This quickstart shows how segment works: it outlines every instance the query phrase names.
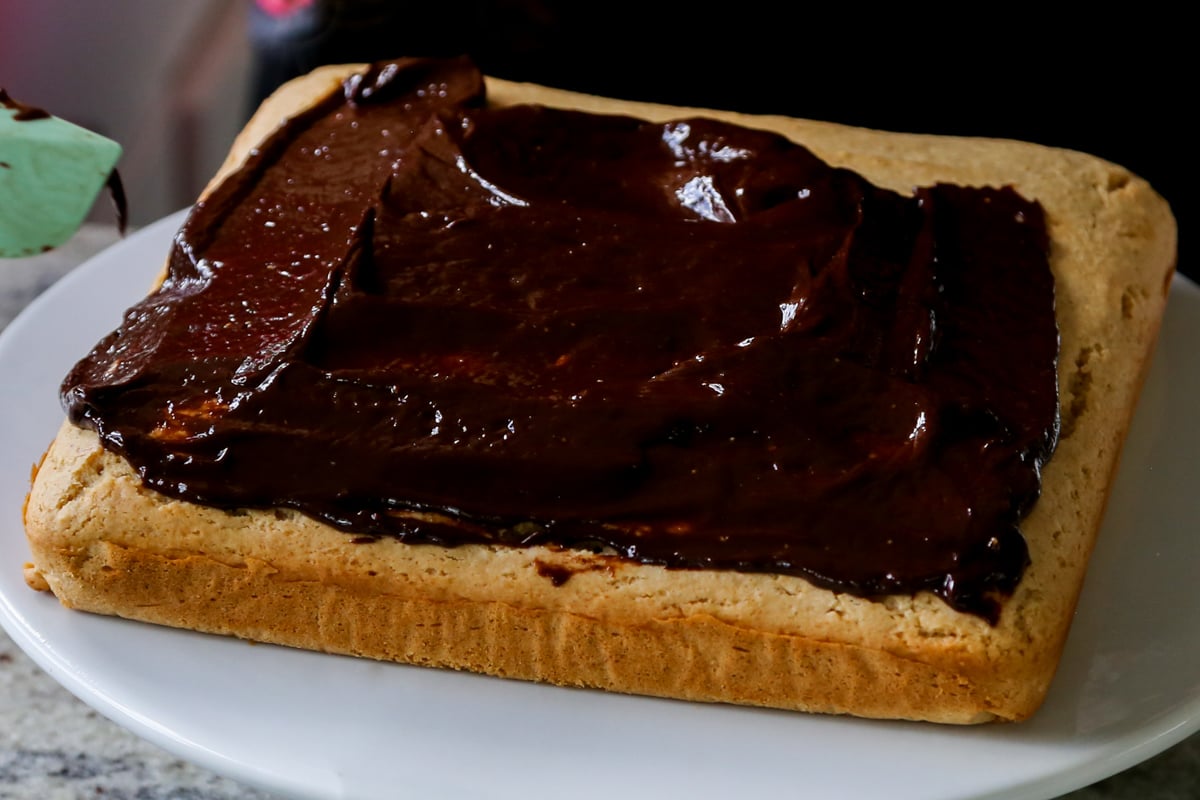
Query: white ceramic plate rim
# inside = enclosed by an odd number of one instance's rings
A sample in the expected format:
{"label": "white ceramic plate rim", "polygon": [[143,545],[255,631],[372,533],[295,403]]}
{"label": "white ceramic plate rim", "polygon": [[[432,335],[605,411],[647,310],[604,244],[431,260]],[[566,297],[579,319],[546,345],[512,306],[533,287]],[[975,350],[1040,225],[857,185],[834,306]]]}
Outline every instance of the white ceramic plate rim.
{"label": "white ceramic plate rim", "polygon": [[821,717],[638,698],[556,688],[288,650],[65,611],[53,598],[25,588],[18,568],[27,557],[18,513],[30,470],[58,424],[57,382],[72,362],[118,321],[121,311],[151,284],[185,211],[159,221],[92,259],[31,304],[0,338],[0,621],[18,645],[65,687],[103,714],[168,751],[251,785],[296,797],[609,797],[723,797],[738,792],[934,800],[1043,800],[1099,780],[1172,746],[1200,728],[1200,632],[1171,620],[1199,618],[1200,602],[1179,580],[1200,550],[1185,537],[1200,516],[1200,501],[1183,489],[1197,479],[1200,440],[1186,409],[1200,387],[1200,360],[1192,352],[1200,337],[1200,289],[1182,277],[1176,279],[1163,332],[1064,659],[1046,707],[1028,724],[964,728]]}

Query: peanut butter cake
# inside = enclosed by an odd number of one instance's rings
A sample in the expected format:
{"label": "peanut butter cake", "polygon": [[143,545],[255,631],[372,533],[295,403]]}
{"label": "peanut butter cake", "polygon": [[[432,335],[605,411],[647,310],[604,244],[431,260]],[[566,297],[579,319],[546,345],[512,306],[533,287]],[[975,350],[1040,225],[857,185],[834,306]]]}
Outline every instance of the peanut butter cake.
{"label": "peanut butter cake", "polygon": [[1040,704],[1056,665],[1161,314],[1174,261],[1174,225],[1165,203],[1135,176],[1090,156],[1019,143],[879,133],[797,120],[624,103],[485,78],[466,60],[415,60],[324,69],[288,85],[264,104],[177,235],[161,283],[63,381],[68,419],[38,472],[25,515],[34,563],[27,575],[75,608],[313,649],[628,692],[835,713],[959,722],[1025,718]]}

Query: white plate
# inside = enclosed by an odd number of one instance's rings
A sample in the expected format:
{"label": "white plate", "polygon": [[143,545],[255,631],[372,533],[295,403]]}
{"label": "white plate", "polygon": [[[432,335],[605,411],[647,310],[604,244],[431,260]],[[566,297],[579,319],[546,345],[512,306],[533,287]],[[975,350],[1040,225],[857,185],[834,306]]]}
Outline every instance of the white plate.
{"label": "white plate", "polygon": [[60,421],[56,386],[71,364],[117,323],[125,306],[144,292],[162,263],[182,216],[174,214],[102,253],[47,292],[0,336],[0,620],[16,642],[68,689],[111,719],[183,757],[252,785],[299,797],[580,798],[694,798],[825,796],[925,800],[1049,798],[1106,777],[1165,749],[1200,727],[1200,593],[1193,588],[1200,553],[1199,428],[1193,410],[1200,386],[1200,289],[1182,277],[1173,286],[1165,327],[1058,677],[1043,710],[1028,724],[966,728],[857,720],[609,695],[316,654],[75,613],[24,586],[19,565],[28,558],[19,512],[30,472]]}

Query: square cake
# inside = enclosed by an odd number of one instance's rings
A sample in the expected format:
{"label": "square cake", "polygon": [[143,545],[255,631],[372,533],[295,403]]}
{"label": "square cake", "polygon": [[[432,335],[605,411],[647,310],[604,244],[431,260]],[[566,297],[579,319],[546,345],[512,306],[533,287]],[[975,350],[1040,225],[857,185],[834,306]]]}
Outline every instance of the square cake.
{"label": "square cake", "polygon": [[1164,309],[1175,260],[1175,225],[1167,204],[1138,176],[1093,156],[1019,142],[878,132],[812,121],[625,102],[488,78],[466,59],[408,59],[321,69],[286,85],[260,107],[177,235],[160,282],[63,381],[66,420],[36,473],[24,516],[32,555],[26,578],[71,608],[302,648],[621,692],[839,714],[959,723],[1025,719],[1040,706],[1056,669]]}

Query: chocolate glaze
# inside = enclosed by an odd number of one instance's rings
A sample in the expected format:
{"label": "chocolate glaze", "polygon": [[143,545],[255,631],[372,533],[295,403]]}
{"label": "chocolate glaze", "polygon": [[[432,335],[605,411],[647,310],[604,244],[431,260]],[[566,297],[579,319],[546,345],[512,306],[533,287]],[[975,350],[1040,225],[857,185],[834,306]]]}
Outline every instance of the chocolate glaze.
{"label": "chocolate glaze", "polygon": [[128,213],[127,199],[123,184],[118,171],[114,168],[108,176],[106,183],[117,219],[118,231],[122,236],[126,233]]}
{"label": "chocolate glaze", "polygon": [[0,88],[0,106],[16,111],[13,117],[14,121],[30,121],[40,119],[49,118],[51,115],[43,109],[17,101],[9,95],[5,89]]}
{"label": "chocolate glaze", "polygon": [[133,463],[147,485],[172,496],[222,507],[293,507],[361,537],[385,535],[452,546],[470,542],[581,547],[655,565],[798,574],[823,586],[867,596],[931,589],[958,609],[996,619],[997,597],[1014,588],[1028,559],[1018,523],[1039,494],[1039,470],[1057,438],[1057,332],[1042,210],[1010,189],[932,186],[904,196],[878,188],[777,135],[704,119],[656,123],[531,106],[487,108],[480,74],[465,60],[409,60],[375,66],[280,129],[189,216],[174,242],[166,282],[74,368],[62,386],[69,416]]}
{"label": "chocolate glaze", "polygon": [[573,570],[565,566],[547,563],[539,560],[535,560],[535,570],[539,575],[548,579],[554,587],[558,587],[564,585],[575,574]]}

